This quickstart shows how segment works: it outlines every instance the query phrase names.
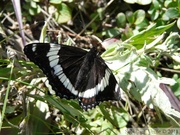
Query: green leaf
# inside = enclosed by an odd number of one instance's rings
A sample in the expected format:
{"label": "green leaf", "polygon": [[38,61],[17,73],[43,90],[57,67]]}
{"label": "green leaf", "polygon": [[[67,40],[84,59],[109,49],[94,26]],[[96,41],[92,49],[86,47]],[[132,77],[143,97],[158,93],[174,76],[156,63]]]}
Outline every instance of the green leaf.
{"label": "green leaf", "polygon": [[32,125],[34,125],[31,128],[31,132],[34,134],[38,133],[38,132],[43,134],[44,133],[51,132],[49,131],[53,132],[53,131],[50,126],[49,124],[50,120],[51,119],[46,119],[47,116],[49,112],[49,109],[48,104],[43,101],[41,101],[34,99],[36,100],[30,100],[28,108],[28,112],[31,111],[31,115],[28,113],[21,123],[21,126],[23,126],[23,124],[27,123],[27,122]]}
{"label": "green leaf", "polygon": [[31,1],[30,4],[32,8],[37,8],[37,3],[33,1]]}
{"label": "green leaf", "polygon": [[164,14],[163,13],[162,19],[165,21],[169,21],[167,20],[173,19],[179,17],[179,12],[177,8],[169,8],[169,10],[168,8]]}
{"label": "green leaf", "polygon": [[145,18],[145,11],[143,10],[138,10],[134,13],[135,19],[135,24],[137,25],[141,23],[141,21],[142,23]]}
{"label": "green leaf", "polygon": [[62,3],[62,0],[50,0],[49,2],[53,4],[58,4]]}
{"label": "green leaf", "polygon": [[126,17],[124,13],[120,13],[116,16],[117,26],[120,27],[125,27],[126,21]]}
{"label": "green leaf", "polygon": [[71,10],[66,4],[62,3],[58,5],[55,5],[55,6],[57,10],[54,14],[55,18],[55,20],[59,23],[65,23],[69,21],[72,17],[71,16]]}
{"label": "green leaf", "polygon": [[177,22],[177,26],[180,30],[180,18],[178,18]]}
{"label": "green leaf", "polygon": [[156,11],[162,8],[162,7],[161,3],[157,0],[153,0],[153,7]]}
{"label": "green leaf", "polygon": [[[120,61],[121,56],[122,58],[121,50],[117,49],[119,48],[118,46],[115,50],[117,51],[116,57],[113,58],[115,59],[108,59],[107,63],[110,68],[112,67],[113,71],[116,71],[116,77],[119,81],[121,87],[126,93],[130,93],[129,97],[133,98],[139,101],[144,103],[150,107],[156,108],[162,111],[168,118],[171,122],[177,126],[180,126],[177,121],[172,116],[180,118],[180,113],[172,108],[169,99],[159,86],[160,83],[163,83],[171,85],[175,84],[175,80],[168,78],[159,78],[153,70],[146,65],[141,62],[145,63],[144,58],[146,57],[141,57],[145,54],[139,55],[141,56],[130,54],[132,55],[127,55],[125,60],[124,61]],[[166,105],[166,106],[163,105],[167,104]]]}
{"label": "green leaf", "polygon": [[158,19],[159,15],[160,15],[160,11],[159,10],[155,10],[154,7],[150,7],[152,8],[147,12],[149,13],[152,20],[154,20]]}
{"label": "green leaf", "polygon": [[127,40],[125,41],[133,45],[138,49],[142,48],[146,42],[146,44],[148,44],[153,41],[156,37],[155,36],[159,35],[166,31],[167,29],[171,28],[174,24],[175,22],[172,23],[167,25],[156,27],[156,25],[152,25],[147,28],[147,29],[142,31],[136,35],[133,36]]}
{"label": "green leaf", "polygon": [[178,6],[178,10],[180,13],[180,0],[177,0]]}
{"label": "green leaf", "polygon": [[52,105],[63,112],[65,114],[67,114],[73,116],[75,119],[75,117],[79,117],[79,119],[82,115],[79,111],[70,106],[66,103],[66,100],[61,100],[63,99],[59,100],[59,98],[56,98],[51,96],[45,95],[47,96],[44,96],[45,101],[46,100]]}
{"label": "green leaf", "polygon": [[35,9],[31,8],[29,10],[30,15],[35,15],[36,13]]}
{"label": "green leaf", "polygon": [[12,68],[3,68],[1,69],[0,70],[0,77],[8,77],[10,73],[11,69]]}
{"label": "green leaf", "polygon": [[120,34],[119,30],[116,28],[111,28],[113,29],[109,29],[107,30],[102,32],[102,36],[110,37],[114,37]]}
{"label": "green leaf", "polygon": [[134,22],[134,17],[133,12],[129,11],[127,11],[126,14],[127,19],[129,23],[133,24]]}
{"label": "green leaf", "polygon": [[101,106],[100,104],[100,109],[103,115],[110,123],[118,128],[122,128],[126,126],[127,124],[128,119],[129,121],[128,113],[124,110],[122,108],[118,109],[113,106],[112,105],[110,110],[109,110],[106,108],[105,108],[103,104]]}
{"label": "green leaf", "polygon": [[16,106],[7,106],[6,109],[5,113],[9,113],[10,114],[14,112],[16,108]]}

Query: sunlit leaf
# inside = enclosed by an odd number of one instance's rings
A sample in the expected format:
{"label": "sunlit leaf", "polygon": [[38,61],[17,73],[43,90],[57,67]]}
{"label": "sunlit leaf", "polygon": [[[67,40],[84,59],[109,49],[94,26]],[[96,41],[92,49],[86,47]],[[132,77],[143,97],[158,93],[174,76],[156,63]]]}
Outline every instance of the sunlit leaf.
{"label": "sunlit leaf", "polygon": [[153,1],[151,0],[123,0],[126,2],[132,4],[137,3],[141,5],[147,5],[151,3]]}
{"label": "sunlit leaf", "polygon": [[178,28],[180,29],[180,18],[178,18],[177,23]]}
{"label": "sunlit leaf", "polygon": [[134,45],[137,49],[139,49],[143,47],[145,43],[148,44],[154,40],[156,38],[155,35],[159,35],[166,31],[167,29],[171,28],[174,24],[175,22],[172,23],[167,25],[156,27],[156,25],[152,25],[147,28],[146,30],[142,31],[136,35],[133,36],[126,41],[131,43],[130,44]]}
{"label": "sunlit leaf", "polygon": [[48,2],[55,4],[59,4],[63,1],[61,0],[51,0]]}
{"label": "sunlit leaf", "polygon": [[134,13],[135,17],[135,24],[137,25],[141,23],[145,18],[145,11],[143,10],[138,10]]}
{"label": "sunlit leaf", "polygon": [[63,23],[68,22],[71,18],[71,9],[64,3],[60,3],[62,4],[55,5],[56,11],[54,13],[55,18],[58,23]]}
{"label": "sunlit leaf", "polygon": [[179,17],[179,10],[178,12],[177,8],[169,8],[169,10],[168,8],[164,14],[163,13],[162,19],[166,21],[170,20],[168,19],[173,19]]}

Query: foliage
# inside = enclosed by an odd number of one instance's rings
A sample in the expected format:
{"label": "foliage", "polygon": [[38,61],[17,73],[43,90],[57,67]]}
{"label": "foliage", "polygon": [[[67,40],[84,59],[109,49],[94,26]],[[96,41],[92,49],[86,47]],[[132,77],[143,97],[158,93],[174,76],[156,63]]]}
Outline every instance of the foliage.
{"label": "foliage", "polygon": [[[156,39],[153,40],[154,34],[151,35],[151,33],[154,33],[154,26],[152,26],[148,29],[143,31],[131,38],[121,43],[120,44],[121,51],[118,47],[110,50],[113,52],[109,52],[103,56],[109,61],[109,67],[113,67],[111,68],[118,73],[117,76],[119,80],[121,86],[124,90],[134,98],[140,102],[143,102],[150,107],[152,105],[155,107],[157,107],[168,117],[179,126],[178,122],[172,117],[169,115],[173,115],[176,117],[180,118],[180,113],[177,111],[171,108],[171,104],[168,98],[159,86],[162,82],[171,85],[175,85],[175,80],[170,78],[158,77],[154,71],[152,71],[151,67],[156,66],[153,62],[152,58],[151,58],[145,54],[150,50],[155,53],[157,51],[161,52],[162,50],[164,54],[167,52],[172,51],[170,58],[173,59],[173,55],[176,55],[175,51],[177,51],[172,48],[176,48],[179,46],[175,42],[171,42],[179,38],[178,33],[171,33],[163,43],[162,40],[164,37],[162,33],[167,29],[175,23],[171,23],[173,24],[166,25],[162,27],[156,27]],[[128,43],[128,52],[124,55],[120,53],[124,47],[125,49]],[[144,42],[148,41],[148,44],[144,46],[142,42],[138,40],[141,38]],[[134,85],[130,83],[128,85],[128,80],[132,81]],[[151,41],[147,40],[152,37]],[[110,53],[113,56],[109,56]],[[141,78],[138,78],[140,74]],[[126,60],[124,60],[126,56]],[[107,54],[107,59],[106,57]]]}
{"label": "foliage", "polygon": [[[146,128],[172,128],[180,127],[179,123],[180,119],[180,107],[178,111],[178,103],[176,104],[177,108],[173,106],[171,99],[167,94],[159,85],[164,84],[169,86],[178,99],[180,99],[180,86],[179,71],[180,67],[179,32],[180,24],[179,22],[180,2],[175,0],[164,1],[160,0],[147,1],[143,0],[139,1],[114,1],[112,0],[107,3],[104,1],[78,1],[66,0],[60,1],[54,0],[46,1],[34,0],[32,1],[26,0],[22,2],[22,11],[25,23],[31,26],[25,29],[26,35],[26,41],[32,41],[34,34],[41,33],[38,37],[42,43],[48,33],[53,31],[57,36],[51,36],[54,42],[73,44],[75,41],[77,46],[82,46],[82,42],[89,43],[89,36],[95,35],[98,40],[102,39],[101,43],[106,45],[106,51],[101,55],[112,70],[116,77],[122,90],[122,100],[118,102],[104,102],[92,110],[84,111],[80,108],[77,100],[67,100],[57,97],[48,83],[47,79],[39,68],[31,62],[28,62],[22,52],[23,48],[19,42],[20,37],[17,33],[17,26],[12,26],[8,23],[16,20],[14,16],[9,20],[7,16],[12,12],[12,5],[7,3],[8,8],[0,7],[2,10],[1,18],[2,20],[0,42],[1,40],[0,57],[0,81],[1,85],[0,96],[0,127],[3,134],[16,134],[20,133],[25,134],[86,134],[127,134],[129,128],[136,130],[132,132],[138,133],[137,128],[144,128],[143,133],[147,132]],[[45,24],[36,26],[35,21],[45,21]],[[103,39],[112,38],[117,38],[109,41]]]}
{"label": "foliage", "polygon": [[[46,3],[49,4],[48,11],[49,14],[54,16],[55,20],[59,23],[64,23],[68,22],[71,18],[71,9],[64,3],[63,3],[60,1],[51,0],[50,3]],[[47,4],[44,2],[42,3],[41,1],[37,0],[26,0],[26,2],[23,6],[24,11],[28,11],[28,14],[27,12],[23,12],[24,16],[26,16],[28,21],[31,21],[32,20],[32,16],[36,16],[41,13],[45,13],[40,6],[40,4]]]}

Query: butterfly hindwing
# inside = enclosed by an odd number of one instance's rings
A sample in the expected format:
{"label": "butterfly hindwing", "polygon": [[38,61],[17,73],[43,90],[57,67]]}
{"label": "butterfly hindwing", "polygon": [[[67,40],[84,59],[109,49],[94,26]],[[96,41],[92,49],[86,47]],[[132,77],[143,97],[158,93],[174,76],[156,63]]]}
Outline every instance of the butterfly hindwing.
{"label": "butterfly hindwing", "polygon": [[79,48],[70,46],[56,44],[48,43],[34,43],[25,46],[24,52],[28,58],[42,69],[44,73],[48,78],[49,82],[54,90],[56,91],[56,95],[61,96],[59,97],[64,98],[71,99],[78,98],[81,106],[85,110],[90,109],[98,105],[101,101],[112,100],[120,100],[120,89],[118,84],[114,76],[111,71],[105,63],[103,59],[98,55],[96,50],[97,49],[93,48],[88,52]]}
{"label": "butterfly hindwing", "polygon": [[82,107],[82,108],[86,110],[94,107],[100,103],[100,102],[110,100],[120,100],[120,89],[118,84],[114,76],[111,71],[105,63],[103,59],[101,57],[97,56],[94,60],[94,62],[90,71],[90,73],[88,77],[88,82],[86,86],[86,90],[82,92],[79,93],[79,101]]}

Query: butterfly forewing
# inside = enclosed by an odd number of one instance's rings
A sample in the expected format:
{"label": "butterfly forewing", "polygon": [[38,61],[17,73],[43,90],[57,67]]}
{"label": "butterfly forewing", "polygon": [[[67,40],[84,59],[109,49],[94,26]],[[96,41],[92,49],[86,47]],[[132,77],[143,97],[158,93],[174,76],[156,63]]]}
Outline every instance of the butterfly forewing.
{"label": "butterfly forewing", "polygon": [[81,106],[84,110],[90,109],[94,107],[99,104],[99,102],[107,100],[120,100],[120,89],[114,76],[111,71],[105,63],[103,59],[98,55],[95,48],[93,48],[88,52],[79,48],[63,45],[48,43],[35,43],[33,44],[26,45],[24,51],[26,55],[29,59],[40,67],[46,75],[54,91],[56,91],[56,95],[61,96],[59,97],[64,98],[71,99],[78,98]]}
{"label": "butterfly forewing", "polygon": [[[72,99],[77,97],[78,91],[75,90],[73,86],[73,82],[75,82],[75,77],[77,73],[78,68],[70,68],[73,67],[77,67],[76,64],[81,64],[80,62],[78,63],[74,62],[74,60],[78,61],[77,60],[84,56],[87,52],[83,50],[75,48],[75,51],[72,51],[69,46],[59,45],[57,44],[41,43],[34,44],[36,43],[32,44],[26,45],[24,51],[28,58],[36,64],[41,68],[48,78],[49,82],[54,90],[56,91],[56,94],[62,98]],[[66,72],[67,74],[64,73]],[[68,73],[73,73],[71,74]]]}

